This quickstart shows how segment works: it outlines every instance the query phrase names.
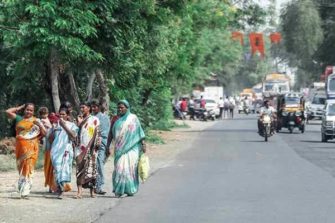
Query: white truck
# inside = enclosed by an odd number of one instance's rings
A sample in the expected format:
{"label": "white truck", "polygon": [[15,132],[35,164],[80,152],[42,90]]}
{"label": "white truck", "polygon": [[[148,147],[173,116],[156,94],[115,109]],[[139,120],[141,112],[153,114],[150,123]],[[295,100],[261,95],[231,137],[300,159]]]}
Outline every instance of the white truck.
{"label": "white truck", "polygon": [[206,86],[205,88],[204,86],[204,91],[200,94],[206,99],[213,99],[218,103],[221,97],[223,98],[224,92],[224,88],[221,86]]}
{"label": "white truck", "polygon": [[271,74],[267,74],[262,83],[263,89],[263,95],[272,94],[282,94],[289,93],[291,89],[290,88],[290,79],[288,75],[284,74],[277,73],[273,73]]}

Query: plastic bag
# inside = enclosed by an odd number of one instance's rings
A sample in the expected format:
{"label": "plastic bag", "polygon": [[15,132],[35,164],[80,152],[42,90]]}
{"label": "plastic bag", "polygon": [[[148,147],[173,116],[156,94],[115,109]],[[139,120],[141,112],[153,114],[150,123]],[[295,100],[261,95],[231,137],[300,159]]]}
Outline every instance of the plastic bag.
{"label": "plastic bag", "polygon": [[147,155],[143,154],[140,157],[138,167],[138,172],[139,176],[143,183],[144,182],[146,181],[146,180],[149,176],[150,165],[149,164],[149,159]]}

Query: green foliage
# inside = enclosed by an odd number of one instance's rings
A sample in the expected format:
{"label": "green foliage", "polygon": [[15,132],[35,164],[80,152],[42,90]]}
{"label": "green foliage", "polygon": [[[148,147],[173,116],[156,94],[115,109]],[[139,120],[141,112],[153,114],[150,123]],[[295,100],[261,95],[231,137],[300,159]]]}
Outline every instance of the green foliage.
{"label": "green foliage", "polygon": [[241,7],[236,8],[234,7],[231,8],[237,12],[234,15],[234,19],[230,20],[230,25],[238,29],[246,30],[251,28],[254,29],[260,28],[258,27],[266,24],[266,18],[267,14],[264,8],[263,8],[259,5],[254,3],[254,1],[251,1],[247,0],[249,1],[244,1],[244,2]]}
{"label": "green foliage", "polygon": [[322,21],[318,10],[315,4],[312,0],[296,0],[289,3],[284,9],[281,14],[282,22],[283,37],[284,35],[286,50],[295,56],[295,59],[290,61],[292,65],[292,61],[297,65],[300,70],[297,73],[297,79],[300,86],[308,86],[312,82],[318,79],[321,72],[321,66],[315,63],[316,54],[319,49],[321,44],[324,46],[328,44],[322,41],[324,36],[322,25]]}
{"label": "green foliage", "polygon": [[64,60],[75,60],[82,59],[90,61],[93,60],[102,60],[102,56],[93,50],[85,43],[85,39],[92,37],[97,37],[97,33],[96,26],[101,22],[94,13],[95,8],[93,2],[89,3],[85,3],[79,0],[61,2],[57,1],[18,1],[20,0],[6,1],[3,0],[1,4],[1,12],[3,19],[1,22],[4,26],[13,28],[2,31],[4,42],[9,45],[15,47],[19,54],[28,58],[44,58],[49,56],[50,48],[55,48],[60,51]]}
{"label": "green foliage", "polygon": [[146,135],[146,141],[150,143],[157,144],[164,144],[166,143],[162,140],[161,136],[160,138],[157,134],[151,132],[147,132]]}
{"label": "green foliage", "polygon": [[[130,102],[132,112],[138,115],[145,128],[169,129],[171,125],[172,111],[171,101],[175,95],[189,93],[194,84],[201,84],[212,73],[216,73],[224,84],[228,86],[240,67],[242,48],[231,41],[231,29],[241,22],[255,26],[264,22],[264,11],[252,1],[237,11],[228,1],[210,0],[185,1],[125,0],[96,0],[92,1],[76,0],[71,1],[43,0],[38,1],[0,0],[0,77],[4,86],[0,91],[0,107],[4,108],[31,101],[38,105],[52,106],[51,84],[48,75],[50,71],[50,63],[59,59],[58,70],[60,77],[59,82],[62,100],[66,99],[67,91],[62,86],[69,83],[61,83],[67,71],[73,72],[80,100],[86,100],[87,84],[90,76],[95,69],[103,70],[111,101],[110,108],[115,114],[117,100],[126,99]],[[99,96],[101,86],[95,83],[93,87],[94,97]]]}
{"label": "green foliage", "polygon": [[319,12],[322,22],[322,26],[324,37],[324,39],[316,55],[316,60],[320,62],[320,64],[323,64],[323,68],[327,65],[334,65],[335,63],[335,56],[333,52],[334,52],[335,48],[334,44],[335,38],[335,7],[322,7],[322,6],[326,6],[323,1],[319,0],[314,1],[316,5],[320,5],[321,7],[318,8]]}
{"label": "green foliage", "polygon": [[321,42],[323,37],[323,33],[321,27],[321,22],[319,14],[315,6],[311,0],[306,0],[302,1],[294,1],[286,7],[286,11],[282,14],[283,24],[283,29],[285,40],[286,47],[288,51],[293,53],[304,62],[309,61],[318,48]]}

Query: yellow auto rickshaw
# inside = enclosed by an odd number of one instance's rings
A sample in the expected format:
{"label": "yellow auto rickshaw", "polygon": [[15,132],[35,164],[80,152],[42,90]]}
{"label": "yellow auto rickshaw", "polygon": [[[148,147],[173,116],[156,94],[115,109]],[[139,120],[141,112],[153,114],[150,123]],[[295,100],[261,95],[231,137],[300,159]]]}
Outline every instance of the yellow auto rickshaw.
{"label": "yellow auto rickshaw", "polygon": [[293,132],[294,128],[298,128],[303,134],[305,131],[305,122],[306,118],[305,113],[305,102],[304,98],[301,94],[297,93],[288,93],[283,95],[279,95],[277,99],[277,132],[278,132],[283,128],[287,128],[291,134]]}

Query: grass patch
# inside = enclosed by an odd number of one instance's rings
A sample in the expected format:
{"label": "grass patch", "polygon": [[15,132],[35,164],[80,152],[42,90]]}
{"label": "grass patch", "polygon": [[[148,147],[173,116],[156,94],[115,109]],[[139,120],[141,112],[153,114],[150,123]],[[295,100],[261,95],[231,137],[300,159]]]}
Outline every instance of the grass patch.
{"label": "grass patch", "polygon": [[[1,153],[0,158],[0,172],[4,172],[16,170],[17,169],[16,164],[16,159],[15,154],[10,154],[2,155]],[[38,158],[37,162],[36,163],[35,169],[39,169],[43,168],[44,164],[44,155],[45,151],[44,149],[40,147]]]}
{"label": "grass patch", "polygon": [[165,120],[161,120],[157,122],[150,127],[149,130],[151,129],[154,130],[171,131],[172,128],[190,128],[190,126],[186,124],[186,122],[182,120],[171,120],[167,121]]}
{"label": "grass patch", "polygon": [[169,121],[161,120],[157,122],[150,127],[150,128],[155,130],[170,131],[172,127],[173,128],[174,127],[174,123],[173,121]]}
{"label": "grass patch", "polygon": [[2,172],[11,171],[16,169],[16,159],[14,154],[9,154],[5,155],[0,155],[0,171]]}
{"label": "grass patch", "polygon": [[155,144],[165,144],[165,143],[160,136],[152,132],[150,132],[146,134],[146,136],[145,140],[150,143]]}
{"label": "grass patch", "polygon": [[181,122],[180,124],[176,122],[173,122],[173,127],[171,128],[189,128],[191,127],[184,122]]}

